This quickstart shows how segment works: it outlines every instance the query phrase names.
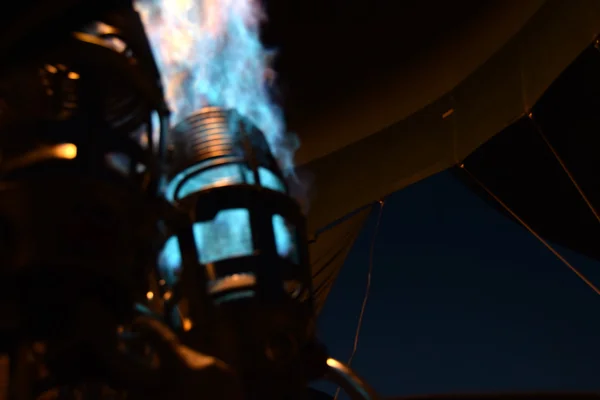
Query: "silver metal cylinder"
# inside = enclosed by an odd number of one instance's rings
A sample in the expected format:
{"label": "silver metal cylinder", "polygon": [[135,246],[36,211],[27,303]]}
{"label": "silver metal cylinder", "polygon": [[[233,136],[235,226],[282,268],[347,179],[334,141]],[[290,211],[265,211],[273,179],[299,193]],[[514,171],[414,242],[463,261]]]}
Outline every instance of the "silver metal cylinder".
{"label": "silver metal cylinder", "polygon": [[338,385],[349,395],[352,400],[377,400],[380,398],[375,391],[348,366],[332,358],[327,358],[327,364],[328,370],[326,378],[332,382]]}

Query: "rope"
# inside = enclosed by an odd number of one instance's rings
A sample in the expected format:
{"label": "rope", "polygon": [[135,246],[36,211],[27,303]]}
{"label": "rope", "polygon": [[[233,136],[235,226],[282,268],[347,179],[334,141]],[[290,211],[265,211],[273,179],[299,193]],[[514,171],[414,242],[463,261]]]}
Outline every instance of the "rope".
{"label": "rope", "polygon": [[318,239],[319,235],[328,231],[334,228],[338,225],[348,220],[354,216],[374,205],[374,203],[370,203],[357,208],[350,212],[328,224],[321,228],[317,229],[309,240],[309,244],[315,243]]}
{"label": "rope", "polygon": [[[370,292],[371,283],[374,264],[374,253],[377,235],[382,217],[384,205],[385,204],[384,200],[380,200],[379,203],[380,207],[371,243],[369,255],[369,264],[367,276],[367,280],[365,293],[362,304],[357,325],[352,352],[347,363],[350,368],[354,357],[357,351],[359,341],[360,333],[362,327],[364,315]],[[340,392],[340,387],[338,386],[334,396],[334,400],[337,400]]]}
{"label": "rope", "polygon": [[532,113],[528,113],[528,117],[543,140],[570,180],[573,185],[587,205],[590,210],[598,221],[600,223],[600,215],[595,208],[582,189],[576,181],[574,177],[558,153],[543,132],[540,126],[534,119]]}
{"label": "rope", "polygon": [[548,242],[544,239],[532,228],[521,219],[513,210],[471,173],[462,163],[459,167],[465,171],[470,177],[475,182],[514,218],[534,236],[564,264],[574,273],[597,294],[600,295],[600,290],[575,267],[567,260]]}

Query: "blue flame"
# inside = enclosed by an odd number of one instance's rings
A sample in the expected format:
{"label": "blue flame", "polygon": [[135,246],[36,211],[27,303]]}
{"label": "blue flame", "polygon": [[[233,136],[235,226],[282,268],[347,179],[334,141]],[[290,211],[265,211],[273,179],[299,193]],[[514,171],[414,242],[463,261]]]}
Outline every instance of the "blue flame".
{"label": "blue flame", "polygon": [[[264,133],[271,150],[286,176],[294,178],[293,157],[298,145],[297,137],[286,132],[282,110],[271,101],[266,81],[272,74],[268,64],[272,53],[264,48],[259,38],[259,28],[264,16],[261,6],[255,0],[138,0],[136,7],[140,13],[153,48],[157,62],[163,78],[168,102],[172,110],[172,123],[176,124],[193,112],[206,106],[214,106],[234,110]],[[200,251],[200,263],[206,263],[229,257],[251,254],[251,232],[246,210],[227,210],[220,213],[213,221],[195,224],[193,228],[196,244]],[[159,261],[167,272],[167,278],[175,279],[173,272],[181,266],[181,256],[177,240],[174,236],[168,240]],[[273,226],[277,248],[280,255],[285,256],[292,251],[293,238],[282,217],[274,215]],[[200,190],[211,182],[191,180],[195,185],[185,187],[185,192],[190,193]],[[273,190],[281,190],[281,185],[261,176],[261,184]],[[213,178],[232,180],[231,172],[224,170],[216,173],[227,175]]]}
{"label": "blue flame", "polygon": [[136,6],[143,20],[164,80],[168,102],[172,110],[172,122],[176,124],[188,115],[207,105],[233,109],[263,132],[275,157],[286,174],[293,175],[293,156],[298,147],[297,137],[287,132],[282,111],[272,100],[269,94],[267,79],[274,74],[268,64],[272,57],[272,51],[266,49],[260,41],[259,27],[265,16],[256,0],[138,0]]}

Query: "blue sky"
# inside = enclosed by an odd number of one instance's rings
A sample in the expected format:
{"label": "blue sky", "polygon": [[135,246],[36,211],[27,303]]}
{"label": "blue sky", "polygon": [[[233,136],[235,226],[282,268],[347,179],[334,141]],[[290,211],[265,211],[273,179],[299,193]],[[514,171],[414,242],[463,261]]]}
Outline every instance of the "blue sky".
{"label": "blue sky", "polygon": [[[600,390],[600,344],[600,323],[597,317],[600,298],[526,230],[496,212],[455,180],[449,172],[443,172],[392,195],[387,200],[376,244],[373,279],[358,349],[353,367],[384,395],[398,395],[453,392],[539,390]],[[365,289],[370,246],[376,218],[373,213],[349,256],[320,317],[320,333],[333,357],[346,361],[351,353],[356,325]],[[600,283],[600,263],[560,248],[561,253],[595,282]],[[332,386],[318,386],[332,392]]]}

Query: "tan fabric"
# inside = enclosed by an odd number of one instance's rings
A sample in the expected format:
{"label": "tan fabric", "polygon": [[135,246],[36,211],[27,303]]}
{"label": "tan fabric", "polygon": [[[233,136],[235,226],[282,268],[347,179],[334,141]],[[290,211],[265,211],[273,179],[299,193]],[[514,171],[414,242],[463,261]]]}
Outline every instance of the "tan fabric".
{"label": "tan fabric", "polygon": [[[302,166],[312,177],[312,200],[309,215],[309,231],[313,231],[366,204],[453,165],[520,116],[535,102],[552,82],[593,40],[600,27],[600,2],[593,0],[568,1],[548,0],[517,34],[485,63],[448,93],[441,93],[436,101],[409,116],[356,142],[347,144]],[[334,140],[322,135],[323,141]],[[403,94],[398,92],[397,97],[402,98]]]}
{"label": "tan fabric", "polygon": [[[367,137],[417,112],[452,90],[493,56],[516,34],[520,31],[545,2],[545,0],[487,0],[487,11],[478,18],[466,23],[462,21],[447,33],[444,39],[429,45],[420,55],[408,58],[398,55],[393,75],[374,76],[362,84],[362,89],[346,97],[338,97],[335,104],[327,106],[319,112],[315,112],[292,129],[300,135],[301,145],[296,158],[298,164],[305,164]],[[395,41],[413,40],[418,43],[422,42],[419,38],[399,37],[394,40],[384,39],[392,46]],[[429,0],[432,11],[436,8],[437,0]],[[359,48],[355,57],[361,57],[363,51]],[[457,0],[456,3],[469,3],[464,0]],[[323,76],[325,83],[329,77]]]}

